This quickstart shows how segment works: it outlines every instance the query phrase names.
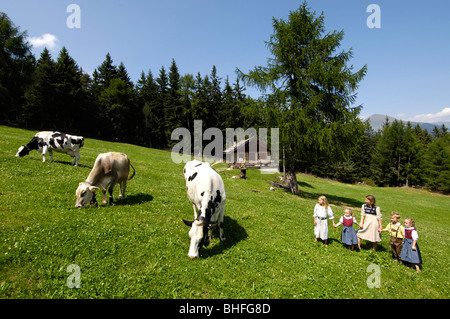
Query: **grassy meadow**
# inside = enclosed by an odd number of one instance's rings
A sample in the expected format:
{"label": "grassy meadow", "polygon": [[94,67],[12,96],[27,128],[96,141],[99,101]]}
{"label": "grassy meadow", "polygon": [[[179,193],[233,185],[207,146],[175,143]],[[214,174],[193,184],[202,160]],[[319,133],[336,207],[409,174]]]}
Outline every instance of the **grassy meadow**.
{"label": "grassy meadow", "polygon": [[[325,298],[449,298],[449,266],[450,247],[446,239],[450,224],[449,214],[450,197],[426,191],[407,188],[377,188],[361,185],[350,185],[302,174],[298,175],[300,197],[280,190],[270,191],[270,181],[277,181],[277,174],[266,175],[251,169],[247,171],[247,180],[233,179],[239,170],[227,170],[225,163],[215,167],[223,178],[226,189],[225,233],[228,241],[221,244],[216,231],[210,246],[201,250],[201,258],[192,260],[187,257],[189,246],[188,228],[181,219],[193,219],[193,211],[186,195],[182,164],[173,164],[169,152],[86,138],[78,168],[71,166],[73,159],[65,154],[54,153],[54,162],[42,163],[42,156],[35,151],[23,158],[14,157],[18,147],[29,142],[36,132],[0,126],[0,250],[0,298],[292,298],[296,299]],[[326,249],[322,242],[313,243],[313,209],[320,195],[326,195],[338,220],[343,214],[345,207],[351,207],[359,222],[359,211],[367,193],[375,196],[384,216],[383,227],[388,224],[390,211],[399,211],[402,217],[413,217],[416,222],[423,265],[421,273],[395,262],[391,258],[388,233],[383,233],[383,240],[374,253],[370,244],[364,242],[361,251],[352,252],[340,243],[341,227],[335,229],[329,222],[329,245]],[[97,155],[109,151],[126,152],[136,170],[136,176],[128,183],[126,200],[118,201],[118,186],[114,193],[116,205],[75,209],[75,193],[78,183],[86,179]],[[78,265],[81,277],[80,288],[69,289],[67,266]],[[366,283],[372,273],[367,267],[374,264],[381,268],[381,288],[370,288]],[[101,191],[96,198],[101,204]]]}

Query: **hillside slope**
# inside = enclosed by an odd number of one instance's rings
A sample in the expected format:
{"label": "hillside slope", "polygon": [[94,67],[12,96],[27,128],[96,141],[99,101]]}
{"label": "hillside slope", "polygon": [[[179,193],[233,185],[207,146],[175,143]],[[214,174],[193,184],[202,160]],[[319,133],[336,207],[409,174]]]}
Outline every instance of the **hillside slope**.
{"label": "hillside slope", "polygon": [[[227,194],[225,233],[228,241],[222,244],[215,232],[210,246],[201,250],[201,258],[192,260],[187,257],[189,246],[188,229],[181,219],[193,219],[192,207],[187,199],[182,171],[184,164],[173,164],[169,152],[123,144],[87,139],[81,151],[80,167],[71,167],[72,158],[64,154],[54,153],[55,162],[42,163],[41,156],[35,152],[24,158],[14,157],[18,147],[31,139],[35,132],[0,126],[3,141],[0,145],[0,265],[0,298],[449,298],[448,268],[450,251],[446,237],[450,224],[448,211],[449,197],[414,189],[382,188],[345,184],[298,174],[300,197],[279,190],[270,191],[270,181],[277,179],[277,174],[263,175],[255,170],[248,170],[248,180],[232,179],[239,171],[228,170],[224,164],[215,167],[224,179]],[[313,209],[319,195],[327,195],[336,217],[342,216],[345,207],[352,207],[359,220],[359,208],[368,193],[374,194],[384,215],[384,225],[388,224],[390,212],[394,210],[416,220],[420,237],[419,243],[424,263],[421,273],[393,262],[390,256],[389,239],[385,234],[377,252],[372,252],[370,244],[364,244],[361,251],[352,253],[340,244],[340,228],[334,229],[329,222],[330,238],[326,249],[321,242],[313,243]],[[127,153],[136,171],[136,176],[128,183],[127,198],[113,206],[75,208],[75,193],[78,183],[85,180],[98,154],[107,150]],[[381,268],[381,288],[369,288],[366,282],[371,274],[367,269],[373,264]],[[80,276],[80,288],[68,289],[67,281],[73,273],[67,270],[70,265],[77,265]]]}

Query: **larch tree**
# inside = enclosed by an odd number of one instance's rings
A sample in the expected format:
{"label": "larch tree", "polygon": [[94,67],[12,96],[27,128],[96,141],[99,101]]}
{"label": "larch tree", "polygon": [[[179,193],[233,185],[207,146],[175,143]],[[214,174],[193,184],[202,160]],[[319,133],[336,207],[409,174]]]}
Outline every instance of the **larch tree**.
{"label": "larch tree", "polygon": [[295,11],[291,11],[287,20],[273,18],[273,32],[266,44],[272,55],[268,60],[267,66],[258,66],[245,74],[237,68],[237,73],[246,84],[256,87],[265,92],[270,91],[266,96],[265,110],[269,117],[268,123],[280,129],[280,150],[284,150],[285,180],[291,192],[299,194],[295,171],[299,163],[311,160],[325,153],[331,161],[337,161],[347,157],[360,136],[364,135],[363,126],[355,123],[360,121],[358,117],[361,106],[351,107],[356,99],[356,91],[367,70],[366,65],[356,72],[347,64],[352,56],[352,49],[337,53],[344,35],[343,31],[336,31],[325,33],[324,14],[318,16],[307,7],[306,1]]}

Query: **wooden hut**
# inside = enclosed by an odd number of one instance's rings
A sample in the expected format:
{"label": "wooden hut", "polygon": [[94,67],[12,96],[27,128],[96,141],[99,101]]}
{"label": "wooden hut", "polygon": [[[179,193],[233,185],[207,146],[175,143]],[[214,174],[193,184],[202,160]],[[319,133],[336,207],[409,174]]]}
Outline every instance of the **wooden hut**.
{"label": "wooden hut", "polygon": [[251,137],[249,138],[238,142],[237,144],[235,141],[233,146],[225,150],[224,153],[223,160],[227,162],[229,167],[235,168],[246,167],[254,167],[271,166],[272,162],[270,150],[266,143],[262,142],[256,137]]}

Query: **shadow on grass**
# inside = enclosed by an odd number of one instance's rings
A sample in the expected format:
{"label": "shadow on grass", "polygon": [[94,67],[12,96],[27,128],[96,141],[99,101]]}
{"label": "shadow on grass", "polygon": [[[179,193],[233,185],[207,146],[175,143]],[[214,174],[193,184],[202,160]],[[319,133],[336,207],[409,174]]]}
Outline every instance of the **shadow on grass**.
{"label": "shadow on grass", "polygon": [[[227,240],[224,242],[221,241],[217,244],[213,246],[206,248],[202,248],[201,253],[201,258],[208,258],[218,254],[220,254],[234,246],[241,241],[249,237],[244,228],[237,223],[237,221],[227,216],[224,216],[224,233]],[[219,237],[219,230],[217,226],[213,231],[212,234],[213,237]]]}
{"label": "shadow on grass", "polygon": [[303,181],[297,181],[297,183],[299,187],[303,187],[314,188],[312,185]]}
{"label": "shadow on grass", "polygon": [[327,200],[328,200],[329,204],[331,204],[342,207],[361,207],[361,206],[364,202],[364,197],[360,200],[356,200],[352,198],[343,197],[324,193],[306,192],[300,189],[299,190],[299,196],[302,198],[316,200],[322,195],[326,196]]}
{"label": "shadow on grass", "polygon": [[[108,204],[110,203],[104,204],[102,203],[103,197],[100,190],[96,195],[97,200],[96,204],[92,203],[85,205],[83,208],[96,208],[116,206],[127,206],[140,204],[154,200],[151,194],[140,193],[131,195],[126,195],[126,199],[119,199],[116,194],[114,197],[114,201],[113,205]],[[73,206],[69,208],[71,209],[78,210],[82,208],[78,208],[77,208]],[[107,192],[107,197],[109,196]]]}
{"label": "shadow on grass", "polygon": [[[49,157],[46,157],[46,162],[42,162],[42,158],[30,157],[22,157],[25,158],[28,160],[39,162],[41,162],[43,165],[48,164],[50,165],[55,164],[61,164],[76,167],[71,163],[73,163],[73,159],[68,161],[56,160],[51,161]],[[83,168],[87,168],[91,169],[94,167],[82,164],[79,161],[78,166],[78,167]]]}
{"label": "shadow on grass", "polygon": [[117,200],[116,203],[119,203],[123,205],[133,205],[140,204],[151,201],[153,200],[153,196],[151,194],[141,193],[137,193],[139,194],[127,195],[126,194],[126,198],[122,200]]}
{"label": "shadow on grass", "polygon": [[[361,250],[364,251],[373,251],[373,243],[369,241],[363,240],[361,240]],[[376,250],[376,252],[380,252],[381,251],[386,252],[387,250],[381,242],[378,242]]]}
{"label": "shadow on grass", "polygon": [[[337,244],[341,244],[341,241],[338,239],[329,237],[327,240],[327,244],[330,245]],[[312,242],[316,245],[323,245],[325,244],[324,240],[323,240],[319,238],[318,237],[317,242]]]}
{"label": "shadow on grass", "polygon": [[[72,164],[73,162],[74,161],[68,162],[59,160],[57,161],[54,160],[53,163],[57,163],[60,164],[73,166],[76,167]],[[93,169],[92,168],[92,166],[85,165],[80,163],[78,163],[78,167],[85,168]]]}

